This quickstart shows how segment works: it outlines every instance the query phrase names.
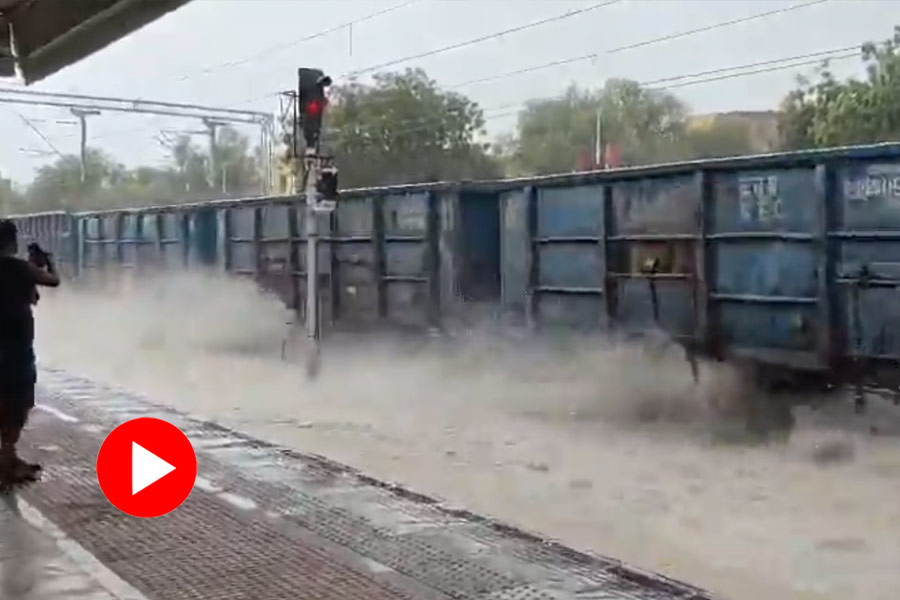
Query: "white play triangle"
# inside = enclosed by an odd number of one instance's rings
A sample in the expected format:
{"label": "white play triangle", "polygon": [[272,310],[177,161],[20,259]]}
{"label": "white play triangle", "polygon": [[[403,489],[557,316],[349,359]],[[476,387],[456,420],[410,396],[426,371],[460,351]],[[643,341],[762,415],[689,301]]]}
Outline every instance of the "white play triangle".
{"label": "white play triangle", "polygon": [[170,473],[176,469],[176,468],[136,443],[132,441],[132,495],[136,494]]}

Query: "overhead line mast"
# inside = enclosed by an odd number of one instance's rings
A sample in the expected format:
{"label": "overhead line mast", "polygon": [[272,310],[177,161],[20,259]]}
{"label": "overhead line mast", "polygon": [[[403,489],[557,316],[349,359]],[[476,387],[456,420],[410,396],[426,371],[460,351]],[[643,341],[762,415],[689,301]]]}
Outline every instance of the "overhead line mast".
{"label": "overhead line mast", "polygon": [[[274,116],[264,112],[223,107],[214,107],[195,104],[104,96],[50,92],[44,92],[2,87],[0,91],[0,104],[11,104],[55,107],[67,109],[81,119],[103,112],[133,113],[195,119],[205,122],[254,125],[260,128],[262,150],[264,158],[263,171],[263,193],[271,193],[274,186],[274,162],[272,158],[274,130]],[[82,147],[86,146],[86,128],[82,128]]]}

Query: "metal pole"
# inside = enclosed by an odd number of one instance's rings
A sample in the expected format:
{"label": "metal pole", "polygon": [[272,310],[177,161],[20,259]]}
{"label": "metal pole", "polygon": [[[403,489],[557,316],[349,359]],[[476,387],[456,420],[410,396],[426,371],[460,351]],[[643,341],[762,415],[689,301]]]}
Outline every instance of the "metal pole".
{"label": "metal pole", "polygon": [[217,121],[207,118],[203,118],[202,120],[207,129],[209,137],[209,171],[208,176],[209,186],[211,190],[216,190],[218,186],[218,166],[216,158],[216,135],[219,127],[225,125],[225,123]]}
{"label": "metal pole", "polygon": [[257,166],[259,171],[260,181],[260,191],[262,195],[266,195],[270,193],[268,161],[266,155],[267,151],[266,146],[266,124],[261,122],[259,134],[259,163]]}
{"label": "metal pole", "polygon": [[263,138],[262,145],[264,176],[264,184],[263,194],[272,194],[275,180],[275,162],[273,158],[273,139],[275,135],[274,119],[271,117],[262,122],[262,136]]}
{"label": "metal pole", "polygon": [[208,174],[210,189],[214,190],[216,187],[216,135],[217,123],[204,119],[204,123],[208,129],[209,143],[209,174]]}
{"label": "metal pole", "polygon": [[84,184],[86,180],[86,173],[87,169],[86,162],[86,157],[87,125],[87,121],[84,114],[79,115],[80,125],[80,153],[81,183]]}
{"label": "metal pole", "polygon": [[307,373],[312,378],[317,377],[320,367],[320,337],[318,255],[318,214],[316,210],[317,200],[316,182],[318,181],[319,161],[314,148],[307,148],[305,157],[306,169],[306,182],[305,189],[307,252],[306,270],[307,280],[306,305],[306,326],[309,345],[307,361]]}
{"label": "metal pole", "polygon": [[87,173],[87,117],[101,114],[96,110],[88,110],[72,108],[71,113],[79,119],[80,125],[80,157],[81,179],[82,184],[86,183]]}

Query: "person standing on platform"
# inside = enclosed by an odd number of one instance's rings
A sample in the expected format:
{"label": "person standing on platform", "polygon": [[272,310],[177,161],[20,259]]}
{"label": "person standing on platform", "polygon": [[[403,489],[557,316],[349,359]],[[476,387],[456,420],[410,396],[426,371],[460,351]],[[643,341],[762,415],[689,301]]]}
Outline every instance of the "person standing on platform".
{"label": "person standing on platform", "polygon": [[18,234],[15,222],[8,220],[0,220],[0,484],[9,485],[35,480],[41,469],[40,465],[28,463],[18,456],[16,447],[34,402],[35,387],[37,376],[34,346],[34,321],[32,306],[38,299],[37,286],[57,287],[61,282],[50,255],[33,243],[29,248],[29,260],[18,258]]}

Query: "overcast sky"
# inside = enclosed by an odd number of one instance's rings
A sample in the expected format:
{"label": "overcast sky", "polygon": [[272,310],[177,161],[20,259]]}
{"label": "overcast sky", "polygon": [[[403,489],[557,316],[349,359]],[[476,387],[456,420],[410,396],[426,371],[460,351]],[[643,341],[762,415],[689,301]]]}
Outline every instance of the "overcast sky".
{"label": "overcast sky", "polygon": [[[353,26],[351,31],[346,28],[313,40],[289,45],[293,41],[404,2],[400,0],[194,0],[186,6],[32,87],[39,90],[119,96],[275,111],[278,100],[267,94],[291,87],[298,66],[322,67],[338,81],[348,72],[601,3],[597,0],[421,0]],[[796,4],[809,0],[624,0],[610,6],[481,43],[396,65],[395,69],[419,65],[442,84],[453,84],[597,52],[598,58],[458,89],[483,105],[492,133],[513,127],[508,105],[533,97],[559,94],[570,82],[596,87],[612,76],[645,81],[827,50],[890,37],[894,24],[900,24],[900,0],[834,0],[787,13],[612,54],[604,54],[604,50]],[[0,173],[21,182],[29,180],[35,168],[53,159],[46,144],[20,117],[29,118],[61,153],[78,152],[78,128],[66,110],[4,104],[0,110],[3,142],[0,146]],[[91,144],[102,148],[126,164],[162,164],[166,151],[154,138],[161,129],[198,129],[198,122],[134,115],[105,114],[90,120]],[[679,88],[675,91],[697,112],[771,109],[794,84],[794,77],[812,66]],[[835,63],[835,71],[842,75],[860,71],[858,59]]]}

